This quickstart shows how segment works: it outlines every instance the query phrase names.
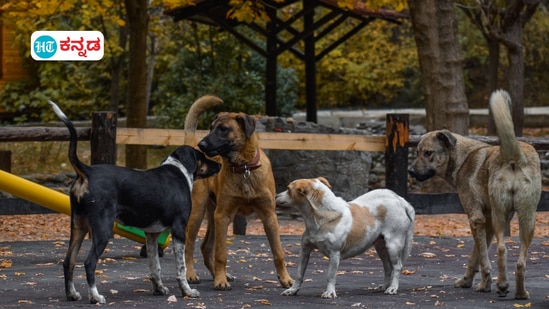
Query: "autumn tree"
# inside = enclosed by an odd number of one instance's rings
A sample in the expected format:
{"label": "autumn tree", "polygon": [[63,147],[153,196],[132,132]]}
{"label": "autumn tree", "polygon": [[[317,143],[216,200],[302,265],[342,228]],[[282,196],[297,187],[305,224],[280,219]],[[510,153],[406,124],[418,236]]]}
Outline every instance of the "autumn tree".
{"label": "autumn tree", "polygon": [[408,0],[417,48],[425,95],[426,125],[427,130],[448,129],[459,134],[468,135],[469,115],[462,68],[462,57],[457,35],[457,27],[454,9],[452,0]]}
{"label": "autumn tree", "polygon": [[[506,74],[506,83],[505,87],[509,93],[512,101],[512,116],[514,124],[515,134],[521,137],[524,124],[524,65],[523,30],[526,24],[532,17],[541,3],[541,0],[528,1],[521,1],[509,0],[503,1],[481,0],[479,1],[463,1],[462,8],[485,37],[490,53],[490,90],[494,90],[497,86],[497,75],[499,63],[499,44],[503,45],[507,53],[508,67]],[[493,124],[489,131],[494,132]]]}

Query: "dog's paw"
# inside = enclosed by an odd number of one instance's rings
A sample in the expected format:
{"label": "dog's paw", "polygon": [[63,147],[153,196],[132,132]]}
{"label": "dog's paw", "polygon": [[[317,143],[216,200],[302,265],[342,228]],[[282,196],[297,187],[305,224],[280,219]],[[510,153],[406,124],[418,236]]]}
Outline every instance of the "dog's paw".
{"label": "dog's paw", "polygon": [[106,298],[105,300],[104,296],[98,294],[96,295],[90,296],[89,300],[91,304],[105,304],[106,302]]}
{"label": "dog's paw", "polygon": [[333,299],[337,298],[337,296],[335,290],[328,290],[324,292],[323,292],[321,296],[322,298],[329,299]]}
{"label": "dog's paw", "polygon": [[235,278],[235,277],[228,273],[226,273],[226,277],[228,282],[234,282]]}
{"label": "dog's paw", "polygon": [[188,277],[187,278],[187,282],[190,284],[200,284],[201,282],[200,278],[198,277],[200,276],[190,276]]}
{"label": "dog's paw", "polygon": [[502,283],[499,282],[498,281],[496,290],[499,297],[506,297],[509,292],[509,284],[508,282]]}
{"label": "dog's paw", "polygon": [[280,294],[283,296],[293,296],[297,294],[298,290],[298,289],[289,288],[287,289]]}
{"label": "dog's paw", "polygon": [[391,286],[386,289],[385,288],[384,294],[389,295],[394,295],[398,294],[398,288],[396,287]]}
{"label": "dog's paw", "polygon": [[81,294],[80,293],[75,291],[76,292],[68,293],[66,296],[67,300],[70,301],[78,301],[82,300]]}
{"label": "dog's paw", "polygon": [[226,281],[224,282],[218,283],[214,283],[214,289],[216,290],[227,291],[232,290],[232,289],[231,285],[227,282]]}
{"label": "dog's paw", "polygon": [[471,280],[467,280],[464,278],[459,278],[461,279],[457,279],[454,283],[454,287],[459,288],[471,288],[472,284],[472,282]]}
{"label": "dog's paw", "polygon": [[200,294],[198,290],[194,289],[190,289],[189,291],[185,292],[186,296],[193,298],[197,298],[200,297]]}
{"label": "dog's paw", "polygon": [[490,292],[491,290],[491,282],[482,282],[482,281],[476,285],[474,290],[477,292]]}
{"label": "dog's paw", "polygon": [[153,293],[155,295],[167,295],[169,293],[169,289],[166,287],[162,285],[162,286],[155,287]]}
{"label": "dog's paw", "polygon": [[515,293],[515,299],[517,300],[521,300],[530,299],[530,293],[525,290],[521,292],[516,291],[518,292]]}
{"label": "dog's paw", "polygon": [[291,277],[284,278],[280,278],[279,276],[279,281],[284,288],[288,289],[293,285],[294,281]]}

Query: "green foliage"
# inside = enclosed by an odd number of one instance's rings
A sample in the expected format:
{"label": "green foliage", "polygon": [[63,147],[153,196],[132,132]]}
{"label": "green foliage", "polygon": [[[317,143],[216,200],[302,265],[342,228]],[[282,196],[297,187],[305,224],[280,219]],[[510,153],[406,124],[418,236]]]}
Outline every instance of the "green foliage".
{"label": "green foliage", "polygon": [[[218,109],[226,111],[241,111],[251,114],[264,114],[264,59],[252,51],[226,32],[221,31],[216,27],[182,21],[173,25],[170,31],[173,35],[171,42],[157,59],[158,80],[153,94],[154,112],[163,120],[163,124],[168,127],[179,128],[183,127],[185,116],[193,101],[204,94],[213,94],[222,98],[225,104]],[[296,100],[296,86],[297,80],[292,69],[278,68],[278,103],[280,112],[287,115],[291,113]],[[208,121],[201,126],[208,127]]]}

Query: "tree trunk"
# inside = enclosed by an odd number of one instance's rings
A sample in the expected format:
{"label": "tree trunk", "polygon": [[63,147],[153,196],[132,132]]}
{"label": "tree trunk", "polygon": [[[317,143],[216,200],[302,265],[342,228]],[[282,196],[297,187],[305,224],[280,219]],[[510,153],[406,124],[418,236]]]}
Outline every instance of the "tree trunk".
{"label": "tree trunk", "polygon": [[522,134],[524,123],[524,66],[523,47],[522,43],[523,39],[523,28],[519,23],[515,23],[512,27],[509,28],[506,34],[507,40],[516,43],[505,45],[507,49],[507,53],[509,64],[507,75],[508,85],[508,90],[512,103],[512,109],[511,109],[515,133],[516,136],[522,136]]}
{"label": "tree trunk", "polygon": [[457,24],[452,0],[408,0],[418,53],[423,83],[426,113],[426,127],[428,131],[439,129],[448,129],[456,133],[464,135],[468,135],[469,114],[465,91],[465,87],[462,66],[462,57],[457,35]]}
{"label": "tree trunk", "polygon": [[[488,75],[489,91],[489,95],[498,89],[499,60],[500,46],[498,41],[490,37],[485,36],[487,43],[489,51],[489,70]],[[488,135],[496,135],[496,130],[494,121],[490,109],[488,108],[489,112],[488,123]],[[488,100],[485,105],[488,107]]]}
{"label": "tree trunk", "polygon": [[[121,100],[121,85],[122,65],[124,61],[125,54],[120,55],[113,55],[111,62],[111,91],[110,106],[110,110],[118,113]],[[119,47],[125,48],[127,40],[127,35],[125,27],[121,27],[118,32],[119,40]]]}
{"label": "tree trunk", "polygon": [[[128,127],[139,128],[146,128],[147,104],[146,86],[147,76],[147,72],[146,59],[148,23],[147,0],[125,0],[126,9],[129,32],[129,60],[127,86],[126,113]],[[147,150],[146,146],[140,145],[126,145],[126,166],[134,168],[144,169],[147,168]]]}

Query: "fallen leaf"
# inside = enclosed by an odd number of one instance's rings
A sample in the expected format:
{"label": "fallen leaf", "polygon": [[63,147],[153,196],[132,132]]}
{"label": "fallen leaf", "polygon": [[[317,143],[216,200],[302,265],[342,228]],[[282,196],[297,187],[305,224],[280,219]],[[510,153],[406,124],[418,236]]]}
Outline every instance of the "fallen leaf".
{"label": "fallen leaf", "polygon": [[175,295],[170,295],[172,296],[168,297],[167,302],[169,303],[173,303],[177,302],[177,299]]}
{"label": "fallen leaf", "polygon": [[0,268],[11,268],[12,266],[12,261],[8,259],[4,259],[0,261]]}
{"label": "fallen leaf", "polygon": [[531,307],[531,303],[521,304],[514,303],[516,304],[512,305],[516,308],[529,308]]}
{"label": "fallen leaf", "polygon": [[18,303],[21,304],[31,304],[34,303],[30,300],[18,300]]}
{"label": "fallen leaf", "polygon": [[119,293],[118,292],[118,291],[113,289],[112,290],[111,288],[110,293],[114,295]]}
{"label": "fallen leaf", "polygon": [[268,306],[272,305],[272,303],[265,299],[260,299],[255,301],[257,302],[264,305],[270,305]]}
{"label": "fallen leaf", "polygon": [[135,293],[144,293],[149,291],[145,289],[144,289],[136,289],[132,291]]}
{"label": "fallen leaf", "polygon": [[429,252],[426,252],[422,253],[419,255],[425,258],[435,258],[436,256],[436,254],[434,253]]}
{"label": "fallen leaf", "polygon": [[416,273],[417,273],[418,269],[417,267],[415,270],[410,270],[406,269],[402,270],[401,274],[402,273],[404,275],[412,275]]}

